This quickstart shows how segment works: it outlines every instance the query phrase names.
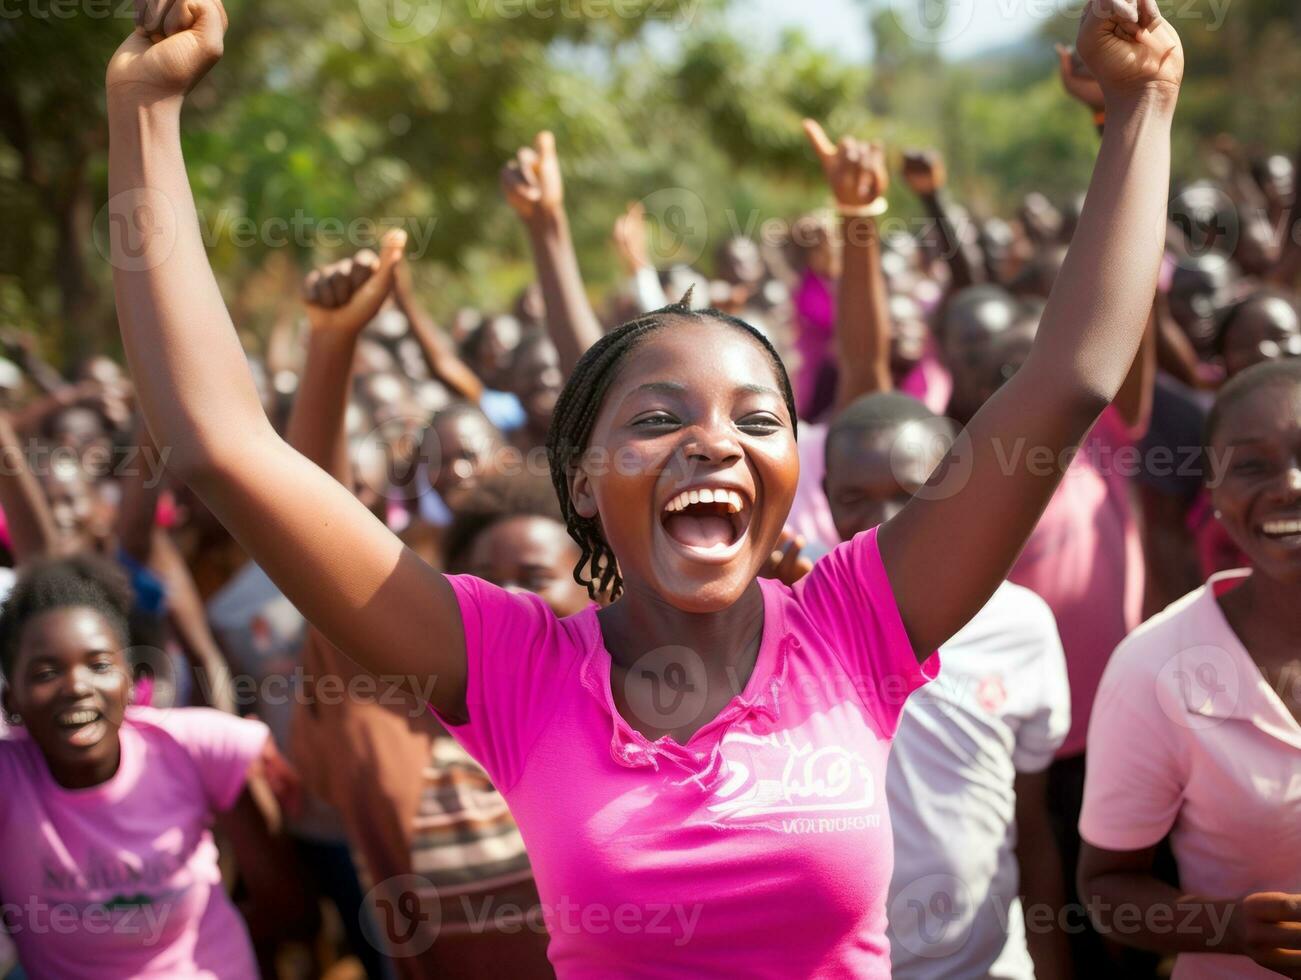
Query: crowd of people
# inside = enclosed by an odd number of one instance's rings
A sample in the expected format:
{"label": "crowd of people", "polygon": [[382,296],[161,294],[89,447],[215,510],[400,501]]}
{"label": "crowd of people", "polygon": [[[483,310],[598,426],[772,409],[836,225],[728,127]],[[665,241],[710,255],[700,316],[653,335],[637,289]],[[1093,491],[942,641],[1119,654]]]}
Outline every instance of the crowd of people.
{"label": "crowd of people", "polygon": [[1059,72],[1101,140],[1088,196],[1058,204],[1030,193],[1014,217],[979,219],[952,199],[936,152],[904,152],[894,167],[926,218],[885,233],[892,152],[803,124],[834,206],[791,222],[785,242],[724,241],[710,270],[655,264],[640,205],[611,223],[626,278],[597,315],[578,267],[556,139],[544,131],[502,168],[502,192],[529,239],[537,280],[506,313],[463,309],[441,327],[419,297],[401,232],[306,275],[300,329],[282,323],[263,351],[241,342],[207,263],[180,146],[183,99],[221,55],[227,20],[219,0],[137,0],[137,27],[108,65],[111,206],[129,230],[149,203],[155,224],[112,269],[128,369],[101,355],[55,370],[21,331],[0,336],[0,540],[6,555],[0,623],[0,977],[23,978],[553,977],[1301,978],[1301,653],[1301,232],[1292,159],[1250,153],[1225,136],[1206,149],[1206,177],[1170,192],[1170,135],[1184,64],[1178,36],[1151,0],[1093,0]]}

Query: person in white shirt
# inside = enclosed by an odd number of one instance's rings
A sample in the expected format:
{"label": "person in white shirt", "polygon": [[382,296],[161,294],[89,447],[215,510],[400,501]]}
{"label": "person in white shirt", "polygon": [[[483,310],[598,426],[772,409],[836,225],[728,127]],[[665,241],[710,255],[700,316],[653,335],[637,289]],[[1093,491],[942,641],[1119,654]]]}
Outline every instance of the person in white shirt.
{"label": "person in white shirt", "polygon": [[[1068,955],[1061,932],[1041,927],[1027,937],[1020,895],[1051,911],[1054,924],[1064,899],[1063,883],[1044,804],[1047,768],[1070,727],[1070,702],[1064,655],[1051,609],[1031,591],[1005,582],[973,619],[940,650],[940,677],[907,701],[887,770],[886,787],[894,833],[895,865],[888,906],[892,964],[896,980],[949,980],[984,977],[1032,980],[1037,963],[1042,976],[1069,976]],[[842,540],[886,520],[922,487],[943,454],[949,424],[910,396],[886,392],[860,397],[833,420],[827,433],[825,493]]]}

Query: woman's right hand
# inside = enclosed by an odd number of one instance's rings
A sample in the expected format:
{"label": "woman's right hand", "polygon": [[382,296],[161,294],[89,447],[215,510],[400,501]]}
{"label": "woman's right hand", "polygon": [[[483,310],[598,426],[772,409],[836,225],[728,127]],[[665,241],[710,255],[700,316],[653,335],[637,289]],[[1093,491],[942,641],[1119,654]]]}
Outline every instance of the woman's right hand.
{"label": "woman's right hand", "polygon": [[1301,895],[1278,892],[1260,892],[1246,896],[1235,909],[1232,926],[1242,953],[1258,964],[1286,977],[1301,980]]}
{"label": "woman's right hand", "polygon": [[228,19],[220,0],[135,0],[137,26],[119,47],[108,65],[106,84],[109,106],[134,107],[181,100],[221,58]]}

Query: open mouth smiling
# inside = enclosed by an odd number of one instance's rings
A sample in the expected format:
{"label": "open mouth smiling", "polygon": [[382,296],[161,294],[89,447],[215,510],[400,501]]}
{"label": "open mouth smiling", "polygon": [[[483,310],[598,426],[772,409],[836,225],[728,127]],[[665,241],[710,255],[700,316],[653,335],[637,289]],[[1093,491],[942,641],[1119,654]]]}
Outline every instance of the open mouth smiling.
{"label": "open mouth smiling", "polygon": [[1289,546],[1301,546],[1301,517],[1294,518],[1266,520],[1259,525],[1259,533],[1266,539]]}
{"label": "open mouth smiling", "polygon": [[56,716],[54,720],[58,731],[69,744],[79,747],[88,747],[97,744],[107,733],[107,725],[101,712],[92,708],[81,708],[63,712]]}
{"label": "open mouth smiling", "polygon": [[683,555],[693,561],[718,564],[731,560],[741,549],[753,512],[753,505],[748,492],[738,488],[712,484],[682,490],[673,496],[662,508],[659,519],[668,541]]}

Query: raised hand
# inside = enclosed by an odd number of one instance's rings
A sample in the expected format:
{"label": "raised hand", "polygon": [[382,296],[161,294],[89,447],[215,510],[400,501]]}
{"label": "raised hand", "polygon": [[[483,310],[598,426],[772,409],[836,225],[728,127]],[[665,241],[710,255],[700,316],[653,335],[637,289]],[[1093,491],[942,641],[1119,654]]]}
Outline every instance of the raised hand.
{"label": "raised hand", "polygon": [[563,209],[563,185],[554,136],[549,130],[538,133],[532,146],[521,148],[513,159],[502,168],[500,180],[503,193],[510,205],[526,223],[559,214]]}
{"label": "raised hand", "polygon": [[885,194],[889,182],[882,145],[878,142],[866,142],[845,136],[838,145],[832,143],[819,123],[809,118],[803,121],[804,131],[821,163],[828,182],[838,205],[842,207],[865,207],[872,204]]}
{"label": "raised hand", "polygon": [[406,242],[406,232],[393,229],[383,237],[380,256],[368,249],[361,250],[352,257],[312,271],[304,280],[303,293],[308,309],[309,320],[313,329],[352,335],[359,333],[378,312],[393,286],[396,267],[402,260]]}
{"label": "raised hand", "polygon": [[913,150],[905,152],[903,159],[903,174],[905,182],[913,193],[920,197],[931,197],[943,189],[947,182],[947,173],[943,158],[936,150]]}
{"label": "raised hand", "polygon": [[626,211],[617,218],[614,224],[612,237],[617,252],[627,272],[634,275],[638,270],[652,266],[648,255],[644,207],[639,201],[629,205]]}
{"label": "raised hand", "polygon": [[1184,67],[1183,48],[1177,33],[1161,15],[1156,0],[1088,0],[1080,27],[1076,47],[1085,65],[1097,81],[1107,103],[1114,99],[1131,100],[1148,93],[1175,94],[1181,85]]}
{"label": "raised hand", "polygon": [[180,101],[222,57],[224,35],[229,21],[220,0],[135,0],[136,27],[119,47],[109,64],[106,81],[109,104],[142,105],[171,100]]}
{"label": "raised hand", "polygon": [[1069,46],[1058,44],[1056,50],[1059,57],[1061,81],[1067,93],[1093,111],[1097,112],[1104,110],[1104,100],[1102,87],[1078,58],[1074,49]]}

